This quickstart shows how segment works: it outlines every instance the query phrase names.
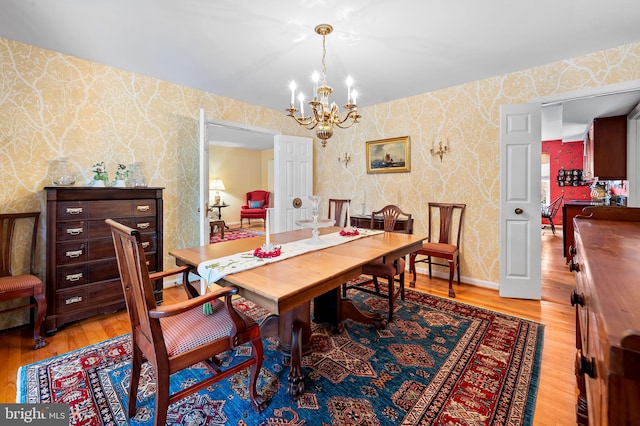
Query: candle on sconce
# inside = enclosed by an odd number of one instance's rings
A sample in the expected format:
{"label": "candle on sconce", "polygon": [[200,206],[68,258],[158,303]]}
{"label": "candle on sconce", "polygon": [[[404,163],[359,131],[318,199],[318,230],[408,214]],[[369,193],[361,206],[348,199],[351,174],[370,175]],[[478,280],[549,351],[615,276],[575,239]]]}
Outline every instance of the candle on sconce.
{"label": "candle on sconce", "polygon": [[352,100],[352,96],[351,92],[353,81],[352,77],[350,76],[348,76],[346,80],[347,88],[347,104],[350,104]]}

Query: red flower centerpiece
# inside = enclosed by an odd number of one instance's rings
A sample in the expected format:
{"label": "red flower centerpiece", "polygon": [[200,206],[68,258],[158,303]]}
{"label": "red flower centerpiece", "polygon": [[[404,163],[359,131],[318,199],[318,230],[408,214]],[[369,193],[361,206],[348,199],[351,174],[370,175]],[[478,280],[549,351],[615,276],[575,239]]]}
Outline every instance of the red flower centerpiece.
{"label": "red flower centerpiece", "polygon": [[357,228],[353,227],[346,227],[341,230],[340,233],[341,236],[355,236],[359,235],[359,232]]}
{"label": "red flower centerpiece", "polygon": [[272,244],[264,244],[264,245],[255,249],[253,255],[259,258],[270,258],[277,257],[281,255],[281,248]]}

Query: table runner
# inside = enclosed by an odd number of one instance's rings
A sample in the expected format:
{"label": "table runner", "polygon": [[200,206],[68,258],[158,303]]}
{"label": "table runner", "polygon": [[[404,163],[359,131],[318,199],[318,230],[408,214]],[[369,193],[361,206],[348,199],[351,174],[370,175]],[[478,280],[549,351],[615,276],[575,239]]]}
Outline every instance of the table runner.
{"label": "table runner", "polygon": [[197,269],[198,275],[207,281],[207,286],[219,280],[229,274],[241,272],[247,270],[300,255],[309,252],[323,249],[352,241],[361,238],[382,233],[385,231],[366,229],[358,229],[359,235],[351,236],[343,236],[338,232],[322,235],[320,238],[321,242],[310,243],[311,238],[296,241],[280,245],[281,253],[279,256],[271,258],[258,258],[253,255],[253,250],[239,253],[219,258],[206,261],[199,264]]}

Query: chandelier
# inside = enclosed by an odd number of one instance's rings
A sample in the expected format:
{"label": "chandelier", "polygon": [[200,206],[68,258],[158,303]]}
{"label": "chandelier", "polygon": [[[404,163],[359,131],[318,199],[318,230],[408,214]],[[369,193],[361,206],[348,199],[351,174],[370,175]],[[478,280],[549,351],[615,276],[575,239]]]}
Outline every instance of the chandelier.
{"label": "chandelier", "polygon": [[308,104],[311,109],[311,115],[304,116],[304,95],[299,93],[298,98],[300,109],[300,116],[295,116],[298,111],[295,107],[295,92],[297,87],[295,82],[291,81],[289,87],[291,91],[291,101],[287,116],[291,117],[299,124],[310,130],[316,129],[316,136],[321,140],[322,148],[326,146],[327,140],[332,137],[334,125],[340,128],[345,129],[358,122],[361,117],[358,113],[356,102],[357,92],[352,89],[353,79],[349,76],[346,81],[347,87],[347,104],[342,107],[347,111],[341,118],[339,109],[335,102],[329,103],[329,96],[334,90],[326,83],[326,66],[325,62],[326,54],[326,36],[333,31],[332,25],[322,24],[315,27],[315,32],[322,37],[323,42],[322,71],[322,80],[319,84],[320,76],[315,70],[311,78],[314,83],[314,97]]}

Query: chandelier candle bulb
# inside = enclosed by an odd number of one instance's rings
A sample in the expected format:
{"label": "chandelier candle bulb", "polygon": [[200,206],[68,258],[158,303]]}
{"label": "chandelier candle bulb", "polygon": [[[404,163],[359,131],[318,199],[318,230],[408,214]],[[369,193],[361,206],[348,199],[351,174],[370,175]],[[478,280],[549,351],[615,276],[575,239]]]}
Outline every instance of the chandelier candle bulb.
{"label": "chandelier candle bulb", "polygon": [[301,91],[298,96],[299,101],[300,105],[300,111],[301,117],[304,117],[304,109],[303,105],[304,101],[304,95]]}
{"label": "chandelier candle bulb", "polygon": [[291,108],[294,108],[295,98],[295,91],[297,86],[296,85],[295,81],[291,81],[291,82],[289,85],[289,87],[291,91]]}
{"label": "chandelier candle bulb", "polygon": [[352,103],[351,90],[353,82],[353,80],[351,76],[348,76],[346,80],[347,88],[347,104],[351,104]]}

